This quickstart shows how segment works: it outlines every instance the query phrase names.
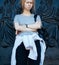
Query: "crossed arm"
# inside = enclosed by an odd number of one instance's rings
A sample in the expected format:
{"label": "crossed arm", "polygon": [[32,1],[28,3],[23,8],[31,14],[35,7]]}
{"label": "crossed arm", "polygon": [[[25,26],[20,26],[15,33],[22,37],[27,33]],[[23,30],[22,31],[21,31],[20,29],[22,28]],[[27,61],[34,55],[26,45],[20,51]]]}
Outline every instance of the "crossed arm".
{"label": "crossed arm", "polygon": [[40,22],[38,21],[33,24],[29,24],[27,28],[26,25],[19,25],[18,23],[14,23],[14,24],[16,31],[16,33],[17,35],[17,31],[23,32],[26,31],[37,31],[37,29],[41,29],[42,24],[40,20]]}

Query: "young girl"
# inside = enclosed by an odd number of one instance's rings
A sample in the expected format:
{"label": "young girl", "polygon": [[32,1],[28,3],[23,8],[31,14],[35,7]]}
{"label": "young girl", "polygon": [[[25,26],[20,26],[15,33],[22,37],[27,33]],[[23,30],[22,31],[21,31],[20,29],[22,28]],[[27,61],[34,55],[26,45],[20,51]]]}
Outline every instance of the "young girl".
{"label": "young girl", "polygon": [[[34,2],[35,4],[34,0],[21,0],[22,12],[22,13],[15,16],[14,20],[14,24],[16,31],[16,37],[14,45],[12,52],[11,61],[11,65],[39,65],[41,61],[42,64],[41,59],[43,57],[39,57],[42,56],[41,50],[42,52],[41,48],[42,50],[42,46],[46,46],[45,45],[45,44],[42,38],[41,39],[38,35],[37,29],[41,29],[41,25],[42,27],[40,16],[37,16],[37,19],[35,23],[34,18],[34,14],[31,12],[34,8]],[[44,45],[41,46],[42,43]],[[45,52],[44,50],[43,52]]]}

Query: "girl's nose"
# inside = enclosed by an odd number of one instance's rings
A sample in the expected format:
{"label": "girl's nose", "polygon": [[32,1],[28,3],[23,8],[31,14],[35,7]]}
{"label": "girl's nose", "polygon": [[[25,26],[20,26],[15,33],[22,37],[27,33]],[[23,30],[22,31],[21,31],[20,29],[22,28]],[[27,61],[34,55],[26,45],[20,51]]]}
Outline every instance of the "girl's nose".
{"label": "girl's nose", "polygon": [[28,4],[30,5],[32,3],[29,2]]}

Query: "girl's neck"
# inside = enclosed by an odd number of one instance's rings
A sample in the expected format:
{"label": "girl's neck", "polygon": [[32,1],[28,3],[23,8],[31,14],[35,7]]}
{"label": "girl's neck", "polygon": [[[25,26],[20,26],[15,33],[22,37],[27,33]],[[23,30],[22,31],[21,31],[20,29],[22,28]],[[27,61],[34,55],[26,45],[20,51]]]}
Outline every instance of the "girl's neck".
{"label": "girl's neck", "polygon": [[22,14],[27,15],[27,16],[32,14],[30,13],[32,12],[25,10],[24,9]]}

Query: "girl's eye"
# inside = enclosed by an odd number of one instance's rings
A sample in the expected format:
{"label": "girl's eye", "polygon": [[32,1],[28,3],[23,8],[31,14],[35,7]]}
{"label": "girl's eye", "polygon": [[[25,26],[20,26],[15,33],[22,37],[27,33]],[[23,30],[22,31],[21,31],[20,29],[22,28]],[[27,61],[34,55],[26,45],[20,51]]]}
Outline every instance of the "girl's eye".
{"label": "girl's eye", "polygon": [[34,3],[32,2],[26,2],[32,4]]}

